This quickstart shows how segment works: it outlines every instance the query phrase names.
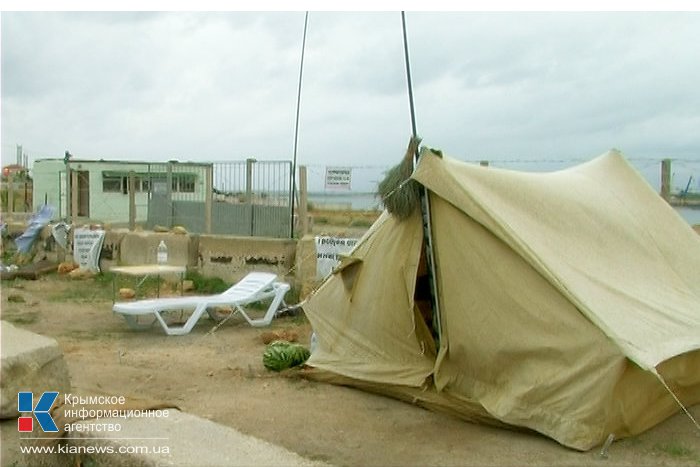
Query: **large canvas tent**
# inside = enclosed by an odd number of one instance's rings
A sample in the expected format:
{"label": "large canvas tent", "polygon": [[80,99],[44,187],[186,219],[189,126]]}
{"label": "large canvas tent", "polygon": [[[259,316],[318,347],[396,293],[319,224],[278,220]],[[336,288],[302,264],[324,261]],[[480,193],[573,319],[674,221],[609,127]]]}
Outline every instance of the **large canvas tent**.
{"label": "large canvas tent", "polygon": [[385,212],[304,306],[319,343],[308,362],[317,378],[387,394],[470,419],[536,430],[573,449],[588,450],[613,434],[618,438],[640,433],[679,411],[679,402],[688,406],[700,402],[700,237],[653,190],[616,150],[579,166],[553,173],[525,173],[478,166],[444,157],[424,148],[412,177],[425,187],[429,195],[439,313],[435,320],[425,306],[423,229],[420,208],[403,221]]}

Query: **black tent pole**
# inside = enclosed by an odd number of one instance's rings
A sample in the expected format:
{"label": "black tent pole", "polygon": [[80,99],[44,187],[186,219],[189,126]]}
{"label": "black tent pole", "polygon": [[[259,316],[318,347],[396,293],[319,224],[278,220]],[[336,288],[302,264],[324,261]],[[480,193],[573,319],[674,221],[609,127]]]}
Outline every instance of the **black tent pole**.
{"label": "black tent pole", "polygon": [[296,110],[295,127],[293,153],[293,161],[291,173],[292,182],[290,194],[290,204],[291,208],[290,223],[290,238],[293,238],[294,234],[294,214],[296,190],[296,171],[297,159],[298,137],[299,127],[300,105],[304,58],[308,21],[308,10],[305,14],[300,65]]}

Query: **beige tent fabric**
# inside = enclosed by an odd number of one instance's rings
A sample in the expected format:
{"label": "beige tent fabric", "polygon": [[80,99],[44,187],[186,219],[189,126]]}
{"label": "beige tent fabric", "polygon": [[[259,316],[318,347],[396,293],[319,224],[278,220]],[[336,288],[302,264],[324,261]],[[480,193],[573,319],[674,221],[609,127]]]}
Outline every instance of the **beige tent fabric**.
{"label": "beige tent fabric", "polygon": [[588,163],[566,170],[550,173],[523,173],[475,166],[447,158],[438,158],[425,150],[413,177],[489,230],[528,262],[620,347],[626,356],[645,369],[652,369],[661,362],[679,354],[700,348],[700,238],[674,210],[660,199],[618,152],[612,151]]}
{"label": "beige tent fabric", "polygon": [[[602,431],[609,398],[604,396],[612,393],[626,360],[619,349],[550,284],[511,249],[488,231],[439,197],[431,196],[434,241],[436,252],[444,335],[449,351],[436,373],[436,386],[453,396],[479,401],[493,416],[508,423],[533,428],[570,444],[581,438],[590,439],[592,429]],[[597,440],[603,433],[594,433]]]}
{"label": "beige tent fabric", "polygon": [[421,386],[432,371],[434,357],[424,339],[424,324],[416,319],[413,309],[413,295],[422,242],[422,229],[418,212],[401,223],[385,213],[361,240],[350,255],[355,261],[334,271],[332,280],[327,280],[303,307],[311,319],[318,338],[318,348],[307,363],[312,366],[325,369],[350,377],[375,382],[413,386]]}
{"label": "beige tent fabric", "polygon": [[379,392],[470,419],[482,421],[490,416],[502,423],[536,430],[572,448],[586,450],[604,441],[609,432],[621,437],[640,433],[678,411],[678,405],[654,374],[657,370],[685,405],[700,403],[700,239],[615,151],[580,166],[556,173],[530,174],[473,166],[424,151],[413,177],[430,190],[432,231],[436,258],[442,337],[439,359],[431,348],[430,335],[412,300],[423,237],[419,210],[402,222],[385,212],[358,244],[350,256],[303,306],[320,341],[308,364],[323,371],[325,379]]}

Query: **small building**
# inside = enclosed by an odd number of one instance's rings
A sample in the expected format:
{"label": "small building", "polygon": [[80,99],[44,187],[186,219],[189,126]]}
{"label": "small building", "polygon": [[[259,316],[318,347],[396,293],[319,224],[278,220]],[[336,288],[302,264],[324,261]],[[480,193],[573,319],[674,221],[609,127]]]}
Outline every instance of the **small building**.
{"label": "small building", "polygon": [[10,175],[15,176],[26,176],[28,171],[27,168],[22,165],[18,164],[9,164],[11,165],[4,166],[2,170],[2,177],[5,178],[9,177]]}
{"label": "small building", "polygon": [[[207,174],[212,168],[212,164],[173,161],[162,163],[124,161],[86,160],[71,159],[67,161],[58,159],[42,159],[35,161],[32,169],[34,210],[45,204],[56,207],[56,218],[67,218],[71,216],[72,205],[76,207],[78,217],[100,222],[119,223],[129,221],[129,177],[133,171],[136,214],[136,222],[147,222],[149,206],[156,200],[204,202],[208,191],[206,186]],[[75,185],[72,189],[68,187],[72,179]],[[71,175],[66,177],[67,170]],[[75,195],[74,203],[70,203]]]}

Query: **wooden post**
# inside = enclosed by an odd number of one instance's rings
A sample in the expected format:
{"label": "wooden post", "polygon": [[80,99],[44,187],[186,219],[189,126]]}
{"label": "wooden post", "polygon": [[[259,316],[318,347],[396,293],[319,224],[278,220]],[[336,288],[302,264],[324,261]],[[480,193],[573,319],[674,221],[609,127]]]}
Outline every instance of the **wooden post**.
{"label": "wooden post", "polygon": [[254,216],[253,195],[252,190],[253,168],[253,164],[256,160],[252,158],[248,158],[246,161],[246,201],[250,208],[250,226],[249,235],[253,237],[254,229]]}
{"label": "wooden post", "polygon": [[173,161],[169,161],[167,164],[166,181],[166,189],[168,209],[167,215],[167,219],[166,223],[168,229],[172,228],[173,220],[173,199],[172,195],[173,173]]}
{"label": "wooden post", "polygon": [[22,211],[26,213],[32,211],[29,207],[30,203],[29,204],[28,187],[28,182],[25,178],[25,181],[23,182],[22,199]]}
{"label": "wooden post", "polygon": [[72,224],[75,226],[77,225],[78,210],[78,171],[74,170],[71,170],[71,194],[70,199]]}
{"label": "wooden post", "polygon": [[298,211],[299,231],[299,238],[301,238],[308,233],[307,204],[307,170],[306,166],[299,166],[299,207]]}
{"label": "wooden post", "polygon": [[671,198],[671,159],[662,159],[661,172],[661,196],[665,201],[670,202]]}
{"label": "wooden post", "polygon": [[135,187],[135,171],[130,171],[128,177],[129,206],[129,230],[134,232],[135,228],[136,218]]}
{"label": "wooden post", "polygon": [[213,163],[206,167],[205,182],[205,233],[210,234],[212,226],[213,193]]}
{"label": "wooden post", "polygon": [[10,217],[12,217],[14,209],[14,188],[13,175],[10,170],[7,177],[8,181],[7,186],[7,211]]}
{"label": "wooden post", "polygon": [[[70,208],[71,184],[71,175],[70,160],[71,156],[69,151],[65,151],[64,163],[65,163],[65,201],[65,218],[66,222],[70,219],[71,215]],[[60,201],[60,195],[59,198]]]}

